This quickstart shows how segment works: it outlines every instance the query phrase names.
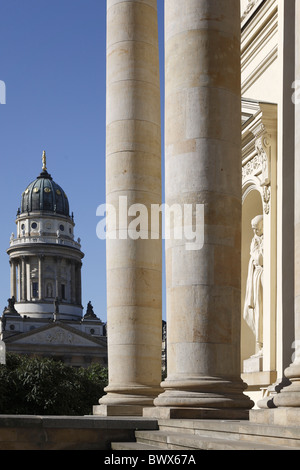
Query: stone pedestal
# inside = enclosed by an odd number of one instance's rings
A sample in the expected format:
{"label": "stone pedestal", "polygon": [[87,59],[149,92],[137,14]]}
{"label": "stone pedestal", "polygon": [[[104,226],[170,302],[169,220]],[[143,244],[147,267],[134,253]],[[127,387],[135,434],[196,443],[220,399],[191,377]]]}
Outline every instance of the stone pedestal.
{"label": "stone pedestal", "polygon": [[263,356],[253,356],[243,361],[243,372],[246,373],[250,373],[259,372],[263,371]]}
{"label": "stone pedestal", "polygon": [[[183,3],[176,0],[165,0],[165,27],[166,113],[165,120],[166,186],[166,202],[168,206],[179,205],[183,211],[190,207],[194,218],[192,222],[175,217],[171,224],[174,234],[180,227],[197,229],[202,226],[204,233],[204,243],[188,243],[187,237],[171,237],[166,243],[167,322],[168,330],[168,377],[161,385],[165,391],[153,402],[158,409],[152,410],[153,415],[162,414],[166,416],[187,417],[216,416],[220,418],[245,417],[245,411],[253,406],[252,401],[242,393],[247,388],[240,378],[240,331],[241,207],[241,95],[240,72],[240,0],[191,0]],[[203,208],[204,220],[197,220],[197,204]],[[146,415],[151,414],[151,410],[145,410]]]}
{"label": "stone pedestal", "polygon": [[161,300],[162,274],[161,236],[158,231],[151,240],[151,226],[146,227],[148,220],[142,220],[140,236],[128,230],[134,216],[139,217],[138,211],[144,208],[151,214],[151,204],[161,204],[161,141],[158,36],[156,0],[107,0],[107,115],[106,164],[106,201],[108,205],[107,227],[107,298],[108,352],[109,382],[105,396],[100,399],[100,408],[96,407],[94,412],[103,416],[141,415],[142,407],[152,405],[154,398],[160,393],[161,368],[162,306]]}

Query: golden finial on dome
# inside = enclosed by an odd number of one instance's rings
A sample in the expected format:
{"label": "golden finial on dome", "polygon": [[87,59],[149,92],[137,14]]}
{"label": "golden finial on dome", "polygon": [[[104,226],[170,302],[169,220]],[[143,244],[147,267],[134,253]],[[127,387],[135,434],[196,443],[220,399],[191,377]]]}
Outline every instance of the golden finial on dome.
{"label": "golden finial on dome", "polygon": [[43,171],[47,171],[46,162],[46,152],[44,149],[42,157],[43,166],[42,169]]}

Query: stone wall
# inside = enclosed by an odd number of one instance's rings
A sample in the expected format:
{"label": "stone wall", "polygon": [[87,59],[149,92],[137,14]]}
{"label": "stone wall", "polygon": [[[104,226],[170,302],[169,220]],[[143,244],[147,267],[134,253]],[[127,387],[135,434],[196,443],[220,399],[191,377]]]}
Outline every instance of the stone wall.
{"label": "stone wall", "polygon": [[153,430],[158,429],[156,421],[136,418],[111,418],[79,417],[52,417],[30,416],[11,416],[1,415],[0,420],[0,450],[110,450],[111,442],[135,441],[135,430]]}

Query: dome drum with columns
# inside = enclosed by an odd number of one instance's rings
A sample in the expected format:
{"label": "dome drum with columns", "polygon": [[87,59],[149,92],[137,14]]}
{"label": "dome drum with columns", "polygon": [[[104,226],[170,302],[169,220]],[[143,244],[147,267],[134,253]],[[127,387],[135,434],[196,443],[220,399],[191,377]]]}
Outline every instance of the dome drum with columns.
{"label": "dome drum with columns", "polygon": [[40,318],[53,313],[53,302],[57,297],[60,304],[60,317],[70,321],[82,317],[81,292],[81,270],[83,254],[81,250],[80,239],[74,241],[74,217],[69,215],[69,204],[67,196],[61,187],[54,182],[46,167],[46,155],[44,151],[43,156],[43,168],[40,174],[26,189],[22,195],[21,206],[16,216],[17,236],[12,235],[10,242],[10,247],[7,251],[10,257],[11,273],[11,297],[16,298],[16,310],[22,315],[30,315],[30,317]]}

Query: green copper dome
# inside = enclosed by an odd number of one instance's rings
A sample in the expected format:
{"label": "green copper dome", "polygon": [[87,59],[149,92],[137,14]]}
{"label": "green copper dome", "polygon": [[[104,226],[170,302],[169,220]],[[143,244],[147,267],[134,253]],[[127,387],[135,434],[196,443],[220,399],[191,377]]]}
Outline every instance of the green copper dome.
{"label": "green copper dome", "polygon": [[37,179],[31,183],[29,185],[23,193],[21,203],[21,213],[42,211],[55,213],[69,217],[69,204],[68,199],[64,191],[58,184],[54,182],[46,167],[46,156],[44,151],[43,156],[43,169]]}

